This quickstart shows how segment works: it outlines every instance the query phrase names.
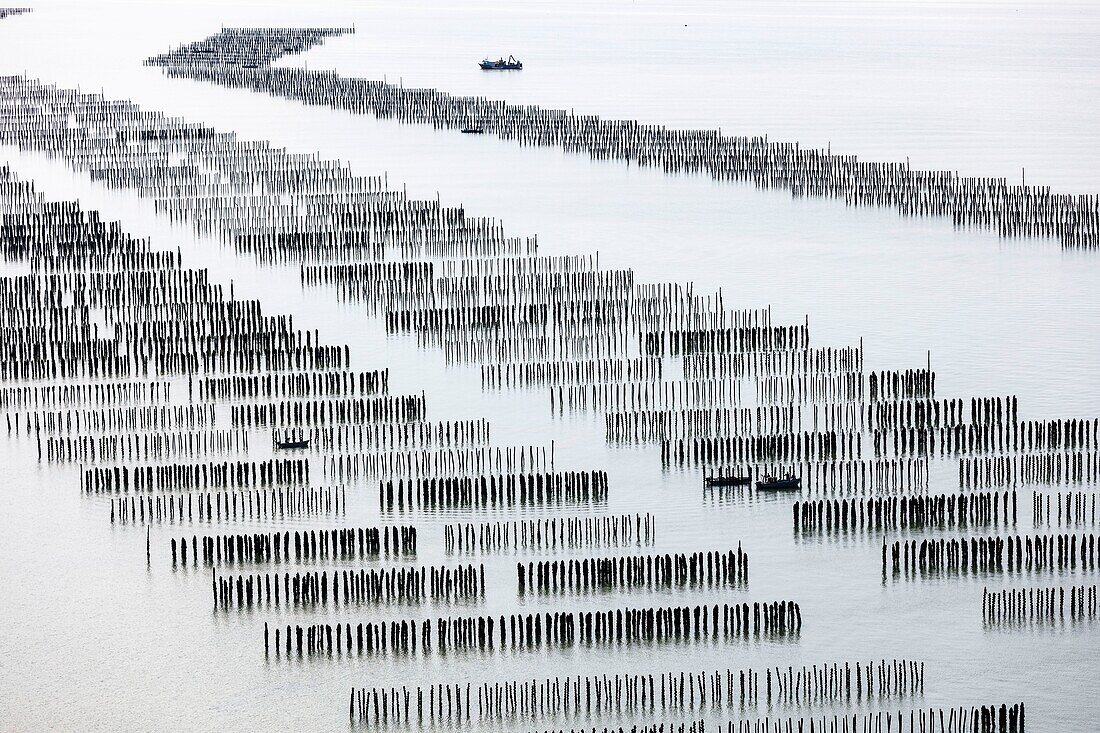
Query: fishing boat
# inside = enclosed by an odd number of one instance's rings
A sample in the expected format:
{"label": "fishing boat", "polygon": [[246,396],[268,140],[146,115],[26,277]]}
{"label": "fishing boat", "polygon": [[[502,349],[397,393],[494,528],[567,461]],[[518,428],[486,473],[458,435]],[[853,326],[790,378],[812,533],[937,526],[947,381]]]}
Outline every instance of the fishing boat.
{"label": "fishing boat", "polygon": [[751,484],[751,478],[744,476],[712,476],[708,477],[704,477],[704,486],[709,487],[743,486]]}
{"label": "fishing boat", "polygon": [[785,490],[796,490],[800,489],[801,478],[789,475],[785,477],[765,476],[755,484],[758,490],[780,491]]}
{"label": "fishing boat", "polygon": [[501,58],[495,61],[487,59],[483,60],[479,65],[482,70],[522,70],[523,66],[522,62],[510,55],[507,60]]}
{"label": "fishing boat", "polygon": [[278,449],[300,449],[309,447],[309,439],[304,439],[305,440],[276,441],[275,446]]}

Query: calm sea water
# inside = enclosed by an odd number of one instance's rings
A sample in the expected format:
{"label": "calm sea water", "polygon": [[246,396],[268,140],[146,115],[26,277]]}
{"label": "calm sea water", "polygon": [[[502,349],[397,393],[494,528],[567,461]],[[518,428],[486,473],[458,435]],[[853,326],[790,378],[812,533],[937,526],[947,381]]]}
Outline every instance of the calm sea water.
{"label": "calm sea water", "polygon": [[[348,163],[364,175],[386,172],[390,185],[503,220],[512,234],[538,234],[543,253],[599,253],[601,265],[635,268],[638,280],[691,282],[736,307],[772,307],[777,321],[810,319],[814,345],[865,344],[869,368],[921,368],[930,354],[942,396],[1019,395],[1021,417],[1091,417],[1100,413],[1100,262],[1095,253],[1065,251],[1053,240],[1002,241],[985,231],[961,231],[938,219],[902,219],[889,210],[864,210],[690,176],[679,176],[347,114],[161,76],[141,59],[231,25],[356,25],[356,32],[287,62],[413,85],[647,121],[790,139],[875,160],[910,160],[913,166],[999,176],[1086,194],[1100,189],[1096,85],[1100,62],[1100,10],[1091,4],[833,3],[479,3],[416,2],[384,7],[337,4],[41,4],[32,15],[0,20],[0,70],[87,89]],[[0,730],[343,729],[350,686],[525,678],[572,673],[654,672],[902,657],[927,661],[925,706],[1024,701],[1036,730],[1089,730],[1100,717],[1096,626],[1002,632],[982,630],[981,587],[1095,582],[1095,576],[980,577],[882,583],[877,538],[796,540],[790,536],[788,502],[719,501],[701,495],[697,474],[663,471],[654,448],[609,449],[595,415],[551,419],[544,392],[482,393],[477,368],[450,366],[323,291],[302,292],[295,269],[265,268],[154,216],[150,202],[99,187],[56,161],[0,147],[0,156],[53,199],[78,199],[166,248],[180,245],[187,265],[210,267],[213,277],[333,342],[349,342],[358,368],[390,367],[393,392],[426,390],[431,419],[488,416],[498,444],[556,443],[559,467],[603,467],[612,475],[608,511],[658,513],[658,551],[712,549],[742,541],[754,562],[750,590],[677,596],[677,601],[794,598],[806,621],[799,640],[443,655],[422,659],[263,660],[263,620],[357,619],[447,613],[447,608],[367,608],[355,613],[213,613],[206,573],[171,571],[165,550],[172,529],[153,527],[153,562],[146,566],[143,530],[109,525],[106,504],[79,494],[76,468],[38,464],[26,440],[0,441]],[[510,613],[519,608],[668,604],[666,594],[633,593],[566,599],[517,599],[511,557],[487,558],[490,589],[477,613]],[[441,524],[468,514],[414,515],[422,530],[419,564],[443,562]],[[349,525],[380,521],[369,485],[349,491]],[[525,61],[523,74],[481,74],[475,61],[512,52]],[[955,489],[953,466],[934,465],[932,491]],[[1022,532],[1030,527],[1027,492],[1021,495]],[[554,721],[538,720],[510,728],[550,728]]]}

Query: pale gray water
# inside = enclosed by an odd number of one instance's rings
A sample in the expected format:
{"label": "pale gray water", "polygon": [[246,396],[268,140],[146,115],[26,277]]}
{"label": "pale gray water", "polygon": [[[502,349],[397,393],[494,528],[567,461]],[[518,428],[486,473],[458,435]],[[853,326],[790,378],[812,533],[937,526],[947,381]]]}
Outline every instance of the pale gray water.
{"label": "pale gray water", "polygon": [[[503,219],[512,234],[537,233],[543,253],[599,253],[603,266],[632,266],[641,281],[692,281],[704,293],[720,287],[735,307],[772,306],[778,321],[809,317],[815,345],[865,343],[870,368],[921,367],[930,349],[942,396],[1018,394],[1022,417],[1094,417],[1100,410],[1100,270],[1095,253],[1064,251],[1052,240],[998,240],[993,234],[818,200],[624,166],[327,110],[167,77],[140,64],[144,57],[213,33],[222,25],[356,25],[357,32],[290,61],[356,75],[655,122],[793,139],[874,160],[910,159],[916,165],[1017,178],[1073,192],[1097,192],[1100,155],[1095,121],[1100,12],[1089,5],[815,4],[758,5],[609,3],[457,6],[433,3],[350,10],[340,4],[278,10],[258,3],[227,6],[43,5],[30,15],[0,21],[0,71],[91,89],[256,138],[346,161],[364,175],[387,171],[390,184]],[[210,266],[214,277],[336,342],[349,341],[358,368],[391,367],[392,392],[426,390],[431,418],[488,416],[500,444],[542,443],[554,437],[560,466],[607,468],[612,479],[608,511],[657,512],[659,551],[711,549],[742,541],[754,561],[748,599],[795,598],[806,621],[797,642],[709,643],[436,657],[265,662],[260,645],[265,617],[366,618],[376,611],[211,613],[205,573],[172,571],[163,551],[173,528],[153,527],[153,566],[145,568],[143,530],[109,525],[105,505],[78,492],[75,469],[39,465],[26,441],[0,441],[0,640],[0,726],[3,730],[342,729],[350,686],[603,672],[718,668],[902,656],[928,661],[925,706],[1024,701],[1035,730],[1089,730],[1100,716],[1096,627],[986,632],[979,607],[982,585],[1051,585],[1050,573],[881,583],[877,538],[793,540],[787,502],[723,502],[700,496],[697,474],[662,473],[655,449],[606,449],[601,420],[590,414],[551,420],[544,393],[481,393],[476,368],[451,367],[324,293],[301,291],[296,270],[263,268],[154,215],[151,203],[128,192],[108,192],[57,162],[2,147],[0,157],[52,199],[77,199],[165,247],[181,245],[187,266]],[[517,600],[511,559],[491,557],[489,594],[477,612],[509,613],[517,606],[598,607],[665,603],[647,593]],[[443,560],[440,524],[467,513],[412,517],[423,528],[418,564]],[[529,66],[521,75],[481,75],[476,59],[513,51]],[[377,522],[374,494],[350,498],[349,525]],[[931,490],[954,490],[953,463],[937,466]],[[1030,500],[1022,493],[1021,532],[1030,526]],[[509,729],[549,728],[553,721],[520,721]],[[1064,580],[1095,583],[1095,573]]]}

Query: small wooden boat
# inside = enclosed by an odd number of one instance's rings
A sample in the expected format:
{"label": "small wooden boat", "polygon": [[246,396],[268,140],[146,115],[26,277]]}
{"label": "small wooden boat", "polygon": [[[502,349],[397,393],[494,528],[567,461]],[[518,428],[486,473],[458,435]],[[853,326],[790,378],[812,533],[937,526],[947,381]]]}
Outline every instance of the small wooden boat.
{"label": "small wooden boat", "polygon": [[275,446],[278,449],[301,449],[310,447],[308,438],[303,440],[281,441],[276,441]]}
{"label": "small wooden boat", "polygon": [[467,127],[461,129],[461,132],[465,134],[484,134],[484,129],[480,127]]}
{"label": "small wooden boat", "polygon": [[751,484],[751,478],[744,476],[712,476],[708,477],[704,477],[704,486],[709,487],[742,486]]}
{"label": "small wooden boat", "polygon": [[796,490],[800,489],[801,480],[799,477],[789,476],[781,478],[773,476],[764,476],[761,481],[756,482],[756,488],[759,490],[780,491],[785,490]]}
{"label": "small wooden boat", "polygon": [[522,62],[510,55],[507,60],[501,58],[495,61],[486,59],[479,63],[481,70],[522,70],[523,66]]}

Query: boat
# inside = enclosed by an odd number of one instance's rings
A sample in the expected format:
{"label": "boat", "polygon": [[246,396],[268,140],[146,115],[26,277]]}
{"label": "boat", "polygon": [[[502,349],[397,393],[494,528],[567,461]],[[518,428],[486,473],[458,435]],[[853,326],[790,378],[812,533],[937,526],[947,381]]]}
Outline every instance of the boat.
{"label": "boat", "polygon": [[510,55],[507,60],[501,58],[495,61],[487,59],[483,60],[479,65],[482,70],[522,70],[523,66],[522,62]]}
{"label": "boat", "polygon": [[463,134],[483,134],[485,130],[481,127],[468,127],[460,129]]}
{"label": "boat", "polygon": [[278,449],[300,449],[309,447],[309,442],[308,438],[303,440],[281,441],[276,441],[275,446]]}
{"label": "boat", "polygon": [[708,477],[704,477],[704,486],[709,487],[742,486],[751,484],[751,478],[743,476],[712,476]]}
{"label": "boat", "polygon": [[773,491],[788,490],[796,490],[800,489],[801,481],[799,477],[789,475],[785,477],[765,476],[755,484],[758,490],[769,490]]}

